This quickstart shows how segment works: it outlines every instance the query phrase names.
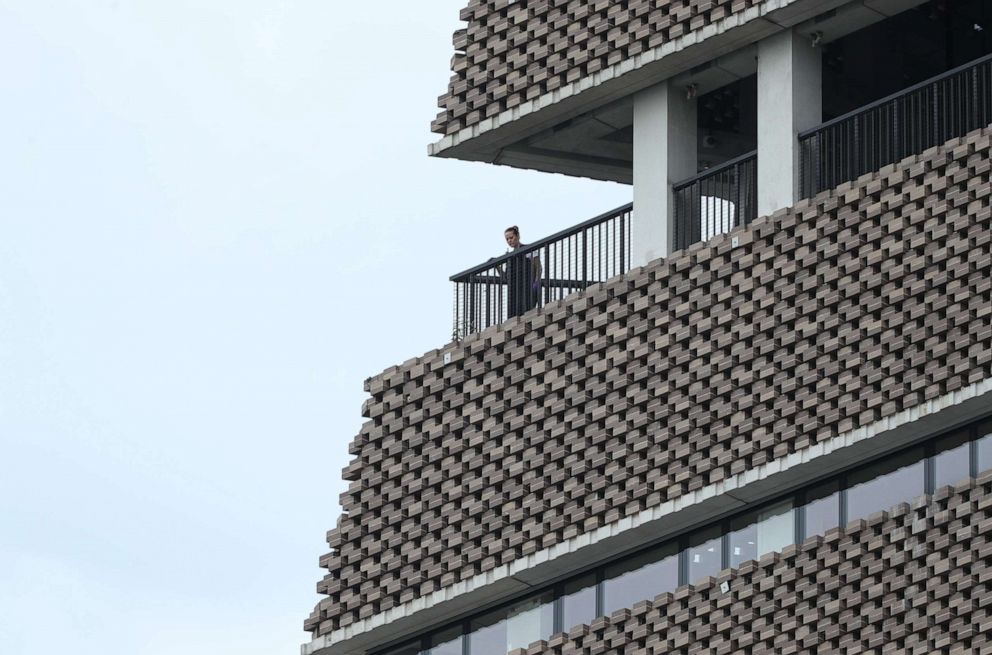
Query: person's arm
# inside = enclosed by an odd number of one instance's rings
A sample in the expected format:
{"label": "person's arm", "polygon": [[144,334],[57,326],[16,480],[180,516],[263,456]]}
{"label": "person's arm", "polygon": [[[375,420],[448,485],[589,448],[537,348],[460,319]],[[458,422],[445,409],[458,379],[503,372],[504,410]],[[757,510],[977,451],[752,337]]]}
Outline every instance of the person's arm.
{"label": "person's arm", "polygon": [[[499,279],[505,281],[506,276],[505,265],[505,261],[504,263],[492,266],[497,276]],[[490,257],[487,263],[491,262],[497,259],[497,257]]]}
{"label": "person's arm", "polygon": [[540,287],[542,268],[540,258],[537,252],[532,258],[533,274],[533,287],[536,289]]}

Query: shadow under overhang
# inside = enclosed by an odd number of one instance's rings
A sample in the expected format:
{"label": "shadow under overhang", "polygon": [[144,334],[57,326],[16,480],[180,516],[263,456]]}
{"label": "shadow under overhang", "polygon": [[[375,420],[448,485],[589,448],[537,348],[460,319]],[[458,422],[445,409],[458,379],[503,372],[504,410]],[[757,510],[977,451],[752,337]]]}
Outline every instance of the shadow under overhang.
{"label": "shadow under overhang", "polygon": [[[855,2],[840,0],[797,0],[784,7],[688,46],[650,63],[498,126],[448,143],[443,139],[431,147],[433,156],[485,162],[627,184],[632,184],[633,140],[633,93],[670,79],[676,87],[695,86],[697,95],[701,95],[756,73],[756,42],[782,30],[794,27],[817,44],[826,43],[920,4],[926,0],[859,0]],[[713,163],[732,157],[733,138],[717,140],[728,145],[728,153],[709,153]]]}

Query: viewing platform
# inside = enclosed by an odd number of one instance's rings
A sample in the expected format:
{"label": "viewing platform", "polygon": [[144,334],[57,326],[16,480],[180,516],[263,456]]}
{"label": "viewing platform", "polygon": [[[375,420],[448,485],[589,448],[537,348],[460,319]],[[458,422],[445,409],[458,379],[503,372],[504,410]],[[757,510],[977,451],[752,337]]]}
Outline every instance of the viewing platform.
{"label": "viewing platform", "polygon": [[[852,111],[799,134],[799,170],[802,198],[807,198],[881,168],[992,123],[992,55],[987,55]],[[454,287],[454,340],[503,322],[530,309],[553,303],[568,295],[628,271],[633,263],[633,245],[640,237],[633,222],[634,204],[628,204],[450,277]],[[676,251],[752,222],[757,216],[759,163],[756,149],[672,185],[674,202],[671,231]],[[540,261],[540,277],[527,283],[536,293],[523,305],[514,298],[514,285],[507,272],[526,269],[534,257]]]}

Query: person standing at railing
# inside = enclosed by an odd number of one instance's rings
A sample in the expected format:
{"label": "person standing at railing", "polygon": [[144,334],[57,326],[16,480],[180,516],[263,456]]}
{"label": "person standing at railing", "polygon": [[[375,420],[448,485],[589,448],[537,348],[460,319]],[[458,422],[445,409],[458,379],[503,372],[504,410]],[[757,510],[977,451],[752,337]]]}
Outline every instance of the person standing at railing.
{"label": "person standing at railing", "polygon": [[[542,269],[538,251],[523,253],[512,257],[508,260],[505,274],[505,278],[508,288],[508,318],[520,315],[537,306],[540,295]],[[507,244],[513,253],[526,247],[520,240],[520,232],[518,226],[511,226],[504,231],[504,236]]]}

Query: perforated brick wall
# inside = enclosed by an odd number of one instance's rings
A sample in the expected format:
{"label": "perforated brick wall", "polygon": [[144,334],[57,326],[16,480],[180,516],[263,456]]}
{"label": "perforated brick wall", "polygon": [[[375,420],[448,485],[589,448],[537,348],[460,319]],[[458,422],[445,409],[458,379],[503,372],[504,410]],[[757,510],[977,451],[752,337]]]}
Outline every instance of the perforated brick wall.
{"label": "perforated brick wall", "polygon": [[[928,504],[924,498],[911,506],[905,503],[890,514],[881,513],[786,550],[743,565],[697,585],[683,587],[609,616],[511,653],[515,655],[594,655],[612,653],[639,655],[662,653],[666,655],[764,653],[783,655],[803,653],[858,653],[915,655],[992,653],[992,475],[985,475],[977,482],[939,490]],[[727,593],[719,590],[722,582],[730,584]]]}
{"label": "perforated brick wall", "polygon": [[439,98],[440,113],[432,125],[433,132],[450,134],[557,89],[753,6],[762,5],[765,0],[471,0],[459,16],[468,24],[453,35],[452,75],[447,92]]}
{"label": "perforated brick wall", "polygon": [[441,350],[388,370],[367,382],[366,423],[350,447],[355,459],[343,472],[351,487],[342,497],[343,516],[327,537],[332,551],[320,561],[329,571],[317,589],[326,595],[306,622],[306,629],[321,635],[720,480],[992,376],[992,215],[989,186],[991,129],[985,129],[734,231],[736,248],[727,234],[450,346],[453,361],[445,366]]}

